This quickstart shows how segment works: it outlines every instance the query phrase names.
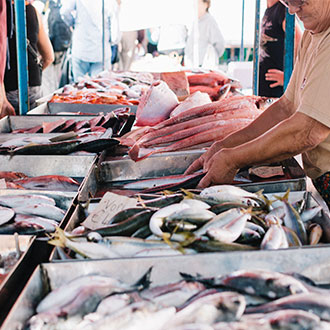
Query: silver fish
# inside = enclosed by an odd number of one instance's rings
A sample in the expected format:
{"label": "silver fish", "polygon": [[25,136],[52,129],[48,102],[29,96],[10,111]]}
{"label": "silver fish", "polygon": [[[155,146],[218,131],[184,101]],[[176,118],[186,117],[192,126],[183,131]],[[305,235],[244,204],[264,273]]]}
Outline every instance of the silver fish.
{"label": "silver fish", "polygon": [[14,210],[17,213],[23,214],[34,215],[43,217],[58,221],[62,220],[65,214],[65,212],[61,209],[53,205],[47,204],[36,204],[34,205],[23,205],[15,207]]}
{"label": "silver fish", "polygon": [[8,222],[13,218],[15,214],[14,210],[13,210],[10,208],[0,206],[0,225],[2,225]]}

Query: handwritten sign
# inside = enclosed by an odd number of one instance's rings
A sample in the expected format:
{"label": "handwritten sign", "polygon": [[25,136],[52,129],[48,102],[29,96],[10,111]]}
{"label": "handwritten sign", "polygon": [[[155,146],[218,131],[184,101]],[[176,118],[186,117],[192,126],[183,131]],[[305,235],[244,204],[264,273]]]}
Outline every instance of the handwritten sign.
{"label": "handwritten sign", "polygon": [[92,213],[88,215],[85,221],[82,223],[86,228],[93,229],[99,228],[107,226],[110,219],[116,214],[121,211],[125,209],[131,208],[136,206],[138,200],[131,198],[125,196],[119,195],[113,193],[107,192],[103,197],[98,205]]}

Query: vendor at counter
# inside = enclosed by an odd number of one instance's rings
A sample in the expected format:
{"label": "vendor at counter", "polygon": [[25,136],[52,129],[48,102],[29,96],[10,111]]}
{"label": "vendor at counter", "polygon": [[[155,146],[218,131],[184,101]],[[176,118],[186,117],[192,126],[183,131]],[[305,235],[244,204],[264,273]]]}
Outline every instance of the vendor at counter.
{"label": "vendor at counter", "polygon": [[239,169],[247,166],[280,161],[302,153],[303,164],[306,173],[312,180],[315,186],[330,208],[330,74],[330,0],[281,0],[289,9],[290,14],[296,14],[303,23],[305,29],[298,52],[298,56],[289,85],[283,96],[247,127],[232,134],[223,140],[215,142],[208,151],[199,158],[187,169],[186,173],[191,173],[201,168],[207,173],[199,183],[199,187],[203,188],[212,184],[231,183]]}

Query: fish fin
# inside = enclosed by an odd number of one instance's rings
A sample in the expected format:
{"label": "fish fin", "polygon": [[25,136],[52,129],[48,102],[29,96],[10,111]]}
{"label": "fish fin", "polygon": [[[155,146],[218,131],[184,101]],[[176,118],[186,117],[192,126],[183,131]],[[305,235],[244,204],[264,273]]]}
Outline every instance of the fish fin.
{"label": "fish fin", "polygon": [[67,238],[65,235],[64,231],[61,228],[57,227],[56,230],[48,242],[49,244],[63,248],[67,247],[66,246],[65,241],[66,243]]}
{"label": "fish fin", "polygon": [[181,187],[181,191],[185,194],[185,197],[183,198],[188,199],[195,199],[195,194],[186,189],[182,188]]}
{"label": "fish fin", "polygon": [[284,195],[282,196],[274,195],[274,196],[277,200],[289,202],[288,201],[290,190],[290,188],[288,188],[288,189]]}
{"label": "fish fin", "polygon": [[152,282],[150,279],[151,278],[151,274],[153,267],[152,265],[141,278],[133,285],[136,289],[140,291],[149,287]]}
{"label": "fish fin", "polygon": [[140,195],[137,195],[137,198],[138,202],[143,206],[141,207],[147,208],[147,207],[144,202]]}

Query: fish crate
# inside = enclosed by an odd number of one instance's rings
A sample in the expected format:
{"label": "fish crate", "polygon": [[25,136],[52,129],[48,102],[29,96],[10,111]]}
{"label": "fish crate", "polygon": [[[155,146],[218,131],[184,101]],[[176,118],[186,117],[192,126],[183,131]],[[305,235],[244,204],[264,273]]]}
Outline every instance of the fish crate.
{"label": "fish crate", "polygon": [[[82,188],[83,196],[85,199],[88,194],[94,197],[101,197],[107,191],[113,191],[120,194],[129,195],[132,191],[125,190],[122,186],[127,183],[147,179],[159,178],[167,176],[183,174],[192,162],[201,156],[206,151],[202,150],[188,150],[190,151],[173,152],[154,155],[139,162],[135,162],[128,158],[106,158],[99,161],[95,170],[91,172],[88,181],[88,185]],[[283,170],[284,175],[264,179],[249,175],[249,169],[242,169],[236,176],[233,184],[241,187],[251,192],[263,191],[264,193],[283,192],[288,190],[293,191],[301,191],[306,190],[306,184],[307,178],[303,170],[299,164],[293,157],[274,165],[280,166]]]}
{"label": "fish crate", "polygon": [[76,113],[80,112],[81,113],[95,113],[95,114],[112,112],[113,111],[120,108],[130,108],[132,113],[136,114],[137,106],[135,105],[131,105],[109,104],[87,104],[65,103],[61,103],[47,102],[47,106],[49,114],[55,114],[65,112]]}
{"label": "fish crate", "polygon": [[329,261],[330,249],[326,247],[320,248],[298,249],[287,251],[264,251],[243,253],[210,254],[176,257],[160,257],[135,259],[86,261],[54,263],[45,263],[38,266],[33,273],[3,323],[1,329],[6,330],[23,329],[27,321],[35,312],[36,306],[47,293],[80,276],[89,275],[98,275],[109,276],[129,284],[134,283],[152,267],[151,278],[152,286],[170,283],[181,279],[179,272],[195,275],[208,276],[221,276],[239,270],[252,270],[256,269],[290,273],[295,272],[308,277],[318,284],[330,284]]}
{"label": "fish crate", "polygon": [[[99,198],[93,198],[85,202],[78,202],[74,208],[71,216],[64,227],[62,227],[67,233],[82,225],[88,215],[96,209],[101,199]],[[294,191],[289,193],[288,202],[292,204],[298,203],[303,200],[307,209],[319,206],[318,202],[314,197],[311,192],[303,191]],[[50,255],[49,262],[72,262],[71,256],[65,255],[63,254],[63,250],[56,247],[54,247]],[[330,244],[326,244],[322,243],[314,246],[306,245],[299,247],[289,247],[285,249],[275,250],[285,254],[285,251],[291,251],[306,250],[307,252],[312,248],[322,248],[325,246],[330,248]],[[280,201],[275,197],[282,197],[286,193],[280,192],[276,193],[264,194],[269,200],[273,200],[273,204],[274,208],[280,205]],[[211,253],[216,256],[219,254],[230,254],[234,253],[248,254],[253,251],[249,249],[237,251],[228,250],[224,250]],[[195,251],[193,255],[197,256],[207,254],[209,252],[201,252]],[[178,252],[174,257],[183,258],[187,256],[187,255]],[[265,251],[258,248],[252,252],[263,254]],[[146,256],[136,256],[134,260],[142,259]],[[118,257],[113,259],[111,260],[124,259],[128,257]],[[151,247],[149,255],[152,256],[152,249]],[[128,236],[118,234],[118,236],[123,236],[128,237]],[[160,257],[166,256],[165,252]],[[79,259],[73,259],[78,261]]]}
{"label": "fish crate", "polygon": [[50,123],[48,122],[53,122],[61,120],[61,119],[66,120],[73,120],[77,121],[94,119],[97,114],[93,115],[81,115],[74,114],[70,115],[38,115],[16,116],[7,116],[1,119],[0,120],[0,133],[10,133],[15,130],[20,129],[26,129],[34,127],[40,125],[45,122]]}
{"label": "fish crate", "polygon": [[10,235],[2,235],[1,237],[0,254],[3,256],[5,252],[9,251],[14,252],[18,246],[21,252],[19,258],[5,277],[0,285],[0,324],[3,322],[11,308],[35,269],[40,263],[47,262],[50,254],[51,250],[44,242],[36,240],[36,236]]}

